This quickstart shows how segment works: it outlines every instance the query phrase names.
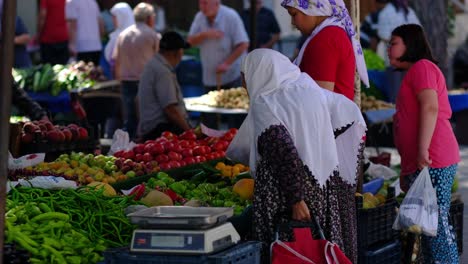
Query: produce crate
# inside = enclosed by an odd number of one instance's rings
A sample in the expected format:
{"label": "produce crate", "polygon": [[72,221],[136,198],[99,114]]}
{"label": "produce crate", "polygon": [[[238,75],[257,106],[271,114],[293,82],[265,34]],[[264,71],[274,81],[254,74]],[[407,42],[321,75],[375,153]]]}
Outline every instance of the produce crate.
{"label": "produce crate", "polygon": [[393,240],[398,237],[398,231],[391,229],[396,218],[396,209],[399,205],[394,197],[394,188],[388,188],[388,197],[386,203],[375,208],[365,209],[362,208],[362,197],[357,197],[357,218],[358,240],[358,252],[364,252],[372,245]]}
{"label": "produce crate", "polygon": [[358,262],[360,264],[401,264],[401,245],[399,240],[394,240],[392,242],[375,246],[364,252],[360,254]]}
{"label": "produce crate", "polygon": [[249,241],[237,245],[218,253],[210,255],[169,255],[143,254],[139,253],[137,254],[129,252],[128,248],[111,249],[104,252],[105,264],[260,264],[261,248],[261,242]]}
{"label": "produce crate", "polygon": [[459,255],[463,253],[463,223],[464,203],[460,200],[456,200],[451,203],[450,212],[449,222],[453,227],[456,238]]}

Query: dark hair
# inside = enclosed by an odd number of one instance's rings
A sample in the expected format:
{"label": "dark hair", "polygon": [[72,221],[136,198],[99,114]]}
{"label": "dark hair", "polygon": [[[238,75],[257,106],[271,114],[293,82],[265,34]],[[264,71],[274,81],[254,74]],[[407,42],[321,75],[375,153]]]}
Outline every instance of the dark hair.
{"label": "dark hair", "polygon": [[399,59],[399,61],[404,62],[410,62],[414,63],[422,59],[426,59],[431,61],[436,64],[438,63],[433,56],[429,43],[423,29],[420,25],[414,24],[405,24],[394,29],[391,36],[396,36],[401,37],[406,47],[406,51]]}

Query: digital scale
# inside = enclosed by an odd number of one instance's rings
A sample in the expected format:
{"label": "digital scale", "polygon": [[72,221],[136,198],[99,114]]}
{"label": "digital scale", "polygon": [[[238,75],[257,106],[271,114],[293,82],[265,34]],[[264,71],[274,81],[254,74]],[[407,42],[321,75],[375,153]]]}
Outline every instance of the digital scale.
{"label": "digital scale", "polygon": [[233,215],[233,208],[227,208],[195,207],[173,206],[158,206],[142,210],[128,215],[132,223],[137,225],[141,228],[134,230],[130,248],[130,252],[153,253],[194,254],[208,254],[222,250],[240,242],[240,237],[232,224],[225,221]]}

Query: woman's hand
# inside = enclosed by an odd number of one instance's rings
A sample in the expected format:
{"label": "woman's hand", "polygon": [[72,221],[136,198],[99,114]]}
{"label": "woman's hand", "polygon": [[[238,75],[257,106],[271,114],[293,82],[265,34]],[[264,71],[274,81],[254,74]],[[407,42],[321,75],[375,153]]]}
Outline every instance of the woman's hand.
{"label": "woman's hand", "polygon": [[302,221],[310,221],[311,219],[310,213],[308,208],[304,200],[301,200],[301,201],[297,203],[292,206],[292,218],[293,220]]}
{"label": "woman's hand", "polygon": [[432,161],[429,156],[429,151],[427,150],[421,150],[418,152],[417,163],[419,169],[423,169],[425,167],[429,167],[427,166],[431,165]]}

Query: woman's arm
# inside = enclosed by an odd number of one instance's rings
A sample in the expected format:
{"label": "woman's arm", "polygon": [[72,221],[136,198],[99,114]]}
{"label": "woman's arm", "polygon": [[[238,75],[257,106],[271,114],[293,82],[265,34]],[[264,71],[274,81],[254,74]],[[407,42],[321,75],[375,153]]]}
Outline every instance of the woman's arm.
{"label": "woman's arm", "polygon": [[432,89],[425,89],[418,93],[417,98],[419,103],[420,121],[419,127],[418,148],[418,155],[417,162],[420,169],[426,166],[429,166],[432,162],[429,156],[429,149],[436,124],[438,113],[438,99],[436,91]]}

